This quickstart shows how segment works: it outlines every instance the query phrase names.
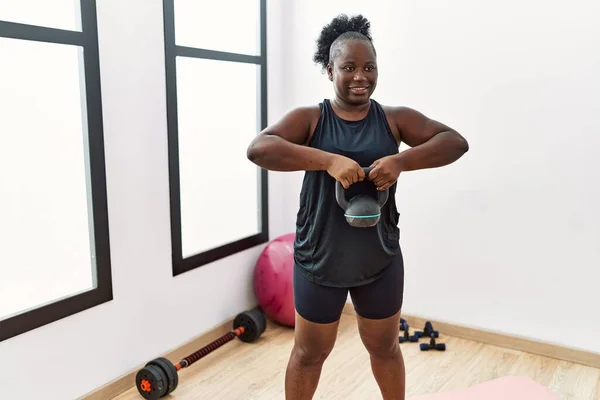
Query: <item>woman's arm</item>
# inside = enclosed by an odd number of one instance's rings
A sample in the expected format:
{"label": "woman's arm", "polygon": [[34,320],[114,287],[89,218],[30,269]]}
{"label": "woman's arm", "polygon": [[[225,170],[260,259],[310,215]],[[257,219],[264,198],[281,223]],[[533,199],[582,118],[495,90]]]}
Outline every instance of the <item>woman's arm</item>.
{"label": "woman's arm", "polygon": [[262,168],[274,171],[325,171],[344,186],[346,190],[351,184],[365,179],[365,174],[360,165],[353,160],[338,154],[334,154],[318,149],[306,146],[319,119],[320,113],[319,107],[300,107],[289,112],[279,121],[263,130],[250,144],[247,150],[247,158],[252,162]]}
{"label": "woman's arm", "polygon": [[442,123],[429,118],[417,111],[406,107],[399,107],[392,110],[392,115],[400,133],[401,140],[412,148],[399,153],[396,157],[400,165],[401,171],[408,171],[440,167],[453,163],[465,154],[469,149],[469,145],[466,139],[453,129]]}
{"label": "woman's arm", "polygon": [[429,118],[417,111],[406,107],[389,107],[386,111],[393,126],[392,130],[397,132],[401,141],[411,147],[397,154],[381,158],[372,164],[373,168],[369,174],[369,178],[376,184],[378,190],[386,190],[396,182],[401,172],[440,167],[453,163],[465,154],[469,149],[469,145],[466,139],[453,129],[442,123]]}
{"label": "woman's arm", "polygon": [[[332,154],[313,148],[305,146],[312,132],[315,113],[315,107],[300,107],[289,112],[279,121],[263,130],[251,143],[247,150],[247,158],[257,165],[268,170],[279,171],[320,170],[326,170],[331,161]],[[316,113],[320,112],[317,106]]]}

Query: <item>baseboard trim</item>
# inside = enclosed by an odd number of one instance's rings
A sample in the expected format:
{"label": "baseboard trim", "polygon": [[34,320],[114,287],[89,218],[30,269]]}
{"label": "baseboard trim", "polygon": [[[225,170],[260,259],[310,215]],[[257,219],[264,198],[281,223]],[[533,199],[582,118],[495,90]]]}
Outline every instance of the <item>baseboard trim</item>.
{"label": "baseboard trim", "polygon": [[[482,329],[459,325],[438,320],[428,319],[419,316],[402,314],[402,317],[406,320],[410,327],[416,327],[417,330],[423,330],[426,321],[430,321],[436,330],[441,334],[475,341],[497,346],[539,355],[575,363],[593,367],[600,368],[600,354],[541,341],[533,340],[513,335],[504,334]],[[346,303],[344,310],[344,314],[356,315],[352,303]]]}
{"label": "baseboard trim", "polygon": [[[203,347],[209,343],[232,330],[233,318],[200,335],[181,346],[168,352],[161,356],[166,358],[175,363],[179,361],[183,358]],[[135,377],[137,373],[146,363],[144,363],[128,373],[81,397],[81,400],[103,400],[112,399],[131,389],[135,384]]]}

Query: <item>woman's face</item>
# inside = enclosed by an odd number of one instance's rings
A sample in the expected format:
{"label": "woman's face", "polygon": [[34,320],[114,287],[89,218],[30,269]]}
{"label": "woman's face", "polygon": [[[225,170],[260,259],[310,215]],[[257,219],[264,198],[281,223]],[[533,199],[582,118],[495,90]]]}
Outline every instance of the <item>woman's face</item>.
{"label": "woman's face", "polygon": [[328,67],[327,71],[329,78],[333,83],[335,93],[338,98],[346,103],[355,105],[364,104],[368,102],[376,87],[378,75],[376,59],[376,55],[371,43],[365,40],[355,40],[351,39],[340,44],[339,53]]}

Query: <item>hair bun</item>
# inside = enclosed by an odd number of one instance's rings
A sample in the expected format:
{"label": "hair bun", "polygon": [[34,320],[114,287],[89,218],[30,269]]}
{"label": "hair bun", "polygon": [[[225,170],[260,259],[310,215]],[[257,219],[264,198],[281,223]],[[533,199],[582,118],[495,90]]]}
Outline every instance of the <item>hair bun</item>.
{"label": "hair bun", "polygon": [[317,48],[313,58],[314,62],[321,65],[324,70],[329,62],[331,45],[341,35],[351,32],[357,32],[356,37],[372,41],[370,29],[370,22],[361,13],[350,18],[345,14],[340,14],[334,18],[331,22],[323,27],[317,42]]}

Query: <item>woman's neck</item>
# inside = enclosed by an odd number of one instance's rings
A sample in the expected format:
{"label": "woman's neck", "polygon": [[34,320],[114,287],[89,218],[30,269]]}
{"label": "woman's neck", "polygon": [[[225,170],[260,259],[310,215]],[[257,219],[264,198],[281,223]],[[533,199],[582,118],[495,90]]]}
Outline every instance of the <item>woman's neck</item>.
{"label": "woman's neck", "polygon": [[331,102],[333,108],[336,113],[342,118],[348,120],[359,120],[365,118],[370,108],[371,104],[370,98],[366,103],[360,104],[350,104],[341,100],[337,97],[334,97]]}

